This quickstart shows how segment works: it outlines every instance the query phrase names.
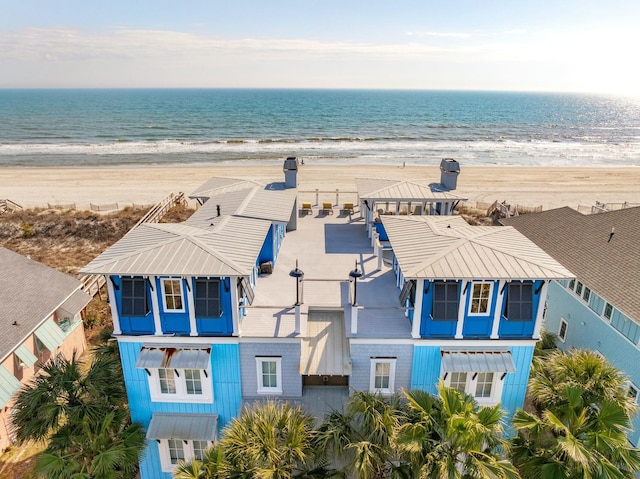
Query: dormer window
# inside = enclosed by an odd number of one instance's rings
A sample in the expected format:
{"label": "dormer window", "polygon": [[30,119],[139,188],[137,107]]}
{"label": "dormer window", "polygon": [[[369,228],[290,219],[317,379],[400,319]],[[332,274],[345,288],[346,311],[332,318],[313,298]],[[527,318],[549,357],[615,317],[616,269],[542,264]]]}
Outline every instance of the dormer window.
{"label": "dormer window", "polygon": [[178,278],[162,278],[161,282],[164,310],[167,312],[185,312],[183,296],[182,280]]}
{"label": "dormer window", "polygon": [[469,314],[474,315],[478,315],[489,314],[491,307],[491,302],[493,282],[472,282],[471,299],[469,305]]}

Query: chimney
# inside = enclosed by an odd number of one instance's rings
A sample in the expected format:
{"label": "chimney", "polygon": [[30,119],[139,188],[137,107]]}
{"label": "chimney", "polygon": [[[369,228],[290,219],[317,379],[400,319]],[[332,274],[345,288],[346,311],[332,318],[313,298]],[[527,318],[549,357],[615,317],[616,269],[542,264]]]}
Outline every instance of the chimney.
{"label": "chimney", "polygon": [[298,184],[298,180],[297,176],[298,172],[298,161],[296,157],[288,157],[284,162],[283,169],[285,177],[285,188],[297,188]]}
{"label": "chimney", "polygon": [[218,205],[216,205],[217,214],[218,218],[221,214],[221,207],[218,203]]}
{"label": "chimney", "polygon": [[454,159],[450,158],[443,158],[440,165],[441,175],[441,183],[444,189],[451,190],[455,190],[457,186],[457,178],[460,172],[460,166],[458,162]]}

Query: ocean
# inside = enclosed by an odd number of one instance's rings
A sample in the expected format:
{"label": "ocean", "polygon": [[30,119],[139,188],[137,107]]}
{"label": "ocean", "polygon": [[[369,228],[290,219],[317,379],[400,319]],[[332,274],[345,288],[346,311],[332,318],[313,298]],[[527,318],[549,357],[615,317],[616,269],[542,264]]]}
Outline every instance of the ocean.
{"label": "ocean", "polygon": [[35,90],[0,90],[0,166],[98,166],[200,164],[280,164],[283,158],[293,155],[311,164],[403,164],[438,165],[442,157],[454,158],[466,165],[640,166],[640,98],[538,93],[423,91],[202,89],[89,89]]}

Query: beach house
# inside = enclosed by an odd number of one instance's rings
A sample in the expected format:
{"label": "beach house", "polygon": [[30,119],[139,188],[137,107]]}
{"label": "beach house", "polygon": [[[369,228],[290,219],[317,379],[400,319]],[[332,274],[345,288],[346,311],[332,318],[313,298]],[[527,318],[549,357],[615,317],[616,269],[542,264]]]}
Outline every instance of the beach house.
{"label": "beach house", "polygon": [[69,359],[74,352],[80,354],[87,348],[81,314],[92,298],[82,291],[80,281],[60,272],[0,246],[0,324],[2,331],[0,338],[0,451],[4,450],[12,443],[11,407],[17,391],[37,374],[43,363],[56,354],[62,354]]}
{"label": "beach house", "polygon": [[[411,387],[433,391],[440,378],[488,403],[503,402],[510,411],[522,405],[533,350],[541,319],[541,302],[550,279],[570,279],[571,274],[513,228],[472,228],[452,212],[462,198],[443,184],[398,180],[356,180],[359,196],[345,204],[315,200],[315,192],[297,191],[296,159],[285,161],[285,181],[257,182],[241,179],[213,178],[190,195],[202,205],[185,223],[140,225],[84,268],[83,273],[107,275],[115,332],[120,348],[132,417],[147,429],[148,448],[140,468],[143,478],[167,477],[180,459],[200,456],[243,405],[270,398],[292,401],[321,419],[333,408],[341,408],[352,390],[360,390],[392,394]],[[446,270],[434,266],[455,263],[457,267]]]}
{"label": "beach house", "polygon": [[[575,274],[577,279],[554,281],[549,285],[546,309],[545,329],[558,335],[558,344],[561,349],[584,348],[596,351],[605,357],[628,378],[628,394],[638,402],[640,387],[640,291],[634,284],[640,281],[640,207],[635,207],[588,215],[584,215],[568,207],[501,220],[520,231]],[[634,447],[640,445],[640,418],[636,417],[633,423],[634,427],[628,436]]]}

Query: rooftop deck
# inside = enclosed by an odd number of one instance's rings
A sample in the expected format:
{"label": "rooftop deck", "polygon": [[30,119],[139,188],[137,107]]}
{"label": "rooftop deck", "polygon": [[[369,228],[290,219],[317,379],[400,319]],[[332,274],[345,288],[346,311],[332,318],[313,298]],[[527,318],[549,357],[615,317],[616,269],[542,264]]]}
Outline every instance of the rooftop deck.
{"label": "rooftop deck", "polygon": [[[267,338],[272,337],[305,337],[306,323],[310,309],[343,309],[345,313],[346,337],[369,338],[409,338],[411,326],[404,309],[400,307],[394,273],[386,264],[378,271],[378,262],[365,229],[364,221],[357,211],[354,215],[341,214],[336,206],[333,214],[322,214],[316,206],[312,213],[299,216],[297,230],[286,234],[273,273],[259,277],[255,289],[255,299],[241,323],[241,333],[243,337]],[[358,280],[357,292],[358,312],[358,330],[356,335],[351,335],[351,304],[349,274],[354,268],[356,260],[363,275]],[[288,274],[296,267],[296,259],[300,269],[304,272],[303,293],[303,303],[300,308],[302,329],[299,335],[295,330],[296,280]]]}

